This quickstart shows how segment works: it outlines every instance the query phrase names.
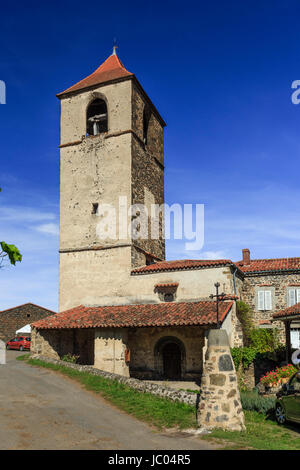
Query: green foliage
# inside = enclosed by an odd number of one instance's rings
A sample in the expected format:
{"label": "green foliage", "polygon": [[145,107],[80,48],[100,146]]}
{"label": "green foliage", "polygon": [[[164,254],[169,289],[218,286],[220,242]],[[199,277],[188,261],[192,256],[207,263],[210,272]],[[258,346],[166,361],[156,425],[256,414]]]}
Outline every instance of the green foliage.
{"label": "green foliage", "polygon": [[253,362],[267,359],[275,361],[283,360],[284,346],[280,345],[278,330],[274,329],[256,328],[254,325],[249,305],[241,301],[237,301],[237,315],[242,325],[245,347],[232,348],[231,352],[236,369],[237,371],[241,365],[243,369],[247,369]]}
{"label": "green foliage", "polygon": [[[16,265],[16,262],[21,262],[22,258],[22,256],[18,249],[15,245],[11,244],[7,244],[7,243],[3,241],[1,242],[0,243],[1,248],[0,255],[0,268],[1,268],[3,261],[8,257],[9,260],[12,265]],[[2,188],[0,188],[0,193],[2,190]]]}
{"label": "green foliage", "polygon": [[257,354],[257,350],[251,347],[234,347],[236,348],[231,348],[231,353],[234,363],[236,369],[237,371],[239,367],[242,363],[243,368],[246,369],[250,366],[253,362]]}
{"label": "green foliage", "polygon": [[226,449],[247,449],[270,450],[300,450],[299,426],[279,426],[275,421],[264,414],[253,411],[244,410],[245,418],[246,430],[245,432],[233,431],[213,430],[210,434],[201,436],[201,438],[216,443],[216,439],[221,439],[220,444],[224,446],[224,442],[228,442]]}
{"label": "green foliage", "polygon": [[253,328],[250,332],[249,338],[251,346],[259,352],[262,353],[276,350],[280,344],[279,339],[278,330],[274,328],[267,329],[265,328]]}
{"label": "green foliage", "polygon": [[274,397],[264,397],[258,394],[256,390],[249,392],[240,392],[242,408],[245,410],[254,411],[265,414],[269,414],[273,412],[275,408],[275,404],[276,398]]}
{"label": "green foliage", "polygon": [[4,257],[8,256],[10,263],[14,265],[17,263],[15,262],[21,262],[22,258],[22,256],[18,249],[15,245],[5,243],[3,240],[0,244],[2,251],[0,251],[0,258],[4,259]]}
{"label": "green foliage", "polygon": [[69,353],[65,355],[60,359],[63,361],[71,363],[76,363],[80,356],[78,355],[73,355],[70,353]]}
{"label": "green foliage", "polygon": [[242,301],[237,301],[237,316],[241,323],[244,339],[244,344],[249,345],[250,339],[250,334],[252,330],[254,327],[251,310],[249,305]]}

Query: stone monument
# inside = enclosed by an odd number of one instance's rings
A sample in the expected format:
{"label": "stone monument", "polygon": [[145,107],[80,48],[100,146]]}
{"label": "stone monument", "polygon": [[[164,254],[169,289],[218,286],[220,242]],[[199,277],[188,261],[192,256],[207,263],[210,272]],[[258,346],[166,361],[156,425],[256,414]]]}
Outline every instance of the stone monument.
{"label": "stone monument", "polygon": [[230,351],[230,347],[227,332],[224,330],[217,329],[209,331],[207,348],[201,382],[200,396],[197,419],[200,428],[210,430],[214,428],[221,428],[225,430],[237,431],[241,431],[245,430],[244,415],[241,404],[240,395],[238,388],[237,377]]}

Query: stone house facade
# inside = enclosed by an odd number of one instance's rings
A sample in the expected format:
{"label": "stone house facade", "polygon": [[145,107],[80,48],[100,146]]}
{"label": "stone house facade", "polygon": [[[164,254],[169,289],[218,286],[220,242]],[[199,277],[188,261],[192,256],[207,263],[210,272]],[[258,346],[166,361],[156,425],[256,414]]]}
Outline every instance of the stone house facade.
{"label": "stone house facade", "polygon": [[[280,332],[281,339],[285,341],[285,333],[284,326],[282,322],[273,318],[274,314],[279,311],[287,308],[300,302],[300,258],[292,258],[258,259],[251,260],[249,249],[243,249],[243,260],[235,264],[244,272],[244,278],[241,291],[241,299],[250,306],[256,326],[264,328],[271,328],[276,327]],[[290,324],[291,332],[291,339],[294,347],[300,347],[300,322],[295,320]]]}
{"label": "stone house facade", "polygon": [[[272,284],[266,297],[266,302],[280,298],[281,282],[296,283],[297,269],[285,273],[290,278],[284,278],[274,269],[265,273],[266,259],[260,268],[250,260],[250,250],[243,250],[243,261],[219,260],[165,260],[164,213],[161,207],[164,202],[164,120],[134,75],[126,69],[115,52],[92,74],[58,95],[61,104],[60,181],[60,251],[59,314],[35,322],[32,337],[32,349],[34,353],[58,359],[69,353],[78,356],[78,361],[114,373],[142,378],[197,379],[201,377],[208,330],[218,326],[227,331],[231,346],[241,346],[243,342],[242,328],[236,310],[236,299],[243,299],[253,307],[257,325],[265,326],[272,316],[268,309],[256,308],[256,295],[260,295],[260,302],[265,302],[265,294],[258,294],[259,284]],[[150,215],[154,204],[159,209],[154,218],[157,232],[155,237],[149,237]],[[217,282],[223,295],[218,305],[213,297]],[[138,237],[128,227],[128,220],[134,227]],[[141,205],[148,210],[141,219]]]}
{"label": "stone house facade", "polygon": [[5,342],[15,337],[16,331],[26,325],[37,321],[50,315],[55,314],[55,312],[32,303],[27,303],[22,305],[7,309],[0,312],[0,340]]}

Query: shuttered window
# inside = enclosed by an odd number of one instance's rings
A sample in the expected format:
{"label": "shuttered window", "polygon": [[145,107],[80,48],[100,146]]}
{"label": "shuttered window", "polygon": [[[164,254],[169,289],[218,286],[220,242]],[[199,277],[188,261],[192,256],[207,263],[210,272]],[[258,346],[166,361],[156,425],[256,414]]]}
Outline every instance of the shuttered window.
{"label": "shuttered window", "polygon": [[295,305],[295,304],[300,302],[300,288],[290,288],[288,291],[288,306],[290,306]]}
{"label": "shuttered window", "polygon": [[268,290],[259,290],[258,293],[258,310],[272,310],[272,291]]}
{"label": "shuttered window", "polygon": [[291,346],[296,349],[300,348],[300,330],[299,328],[297,329],[291,329],[290,333],[291,341]]}

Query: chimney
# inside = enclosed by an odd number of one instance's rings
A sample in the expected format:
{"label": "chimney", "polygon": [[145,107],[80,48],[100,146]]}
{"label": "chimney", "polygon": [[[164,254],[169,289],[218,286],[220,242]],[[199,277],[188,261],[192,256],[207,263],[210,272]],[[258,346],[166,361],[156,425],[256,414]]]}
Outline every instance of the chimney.
{"label": "chimney", "polygon": [[250,265],[250,250],[248,249],[244,249],[242,250],[243,260],[243,265],[248,266]]}

